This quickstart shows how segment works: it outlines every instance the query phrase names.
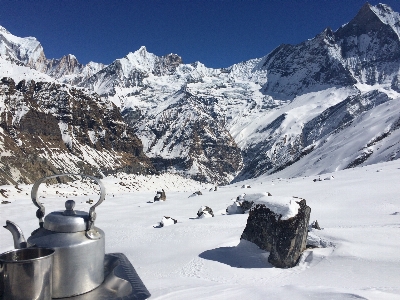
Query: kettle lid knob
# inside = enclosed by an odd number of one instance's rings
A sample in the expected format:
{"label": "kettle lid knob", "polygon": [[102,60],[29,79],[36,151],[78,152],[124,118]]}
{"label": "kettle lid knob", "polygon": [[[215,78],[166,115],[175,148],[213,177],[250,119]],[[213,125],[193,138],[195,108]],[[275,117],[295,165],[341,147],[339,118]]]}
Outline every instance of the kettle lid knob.
{"label": "kettle lid knob", "polygon": [[65,207],[66,209],[63,214],[67,216],[75,215],[77,213],[74,210],[75,205],[75,201],[73,200],[67,200],[65,203]]}

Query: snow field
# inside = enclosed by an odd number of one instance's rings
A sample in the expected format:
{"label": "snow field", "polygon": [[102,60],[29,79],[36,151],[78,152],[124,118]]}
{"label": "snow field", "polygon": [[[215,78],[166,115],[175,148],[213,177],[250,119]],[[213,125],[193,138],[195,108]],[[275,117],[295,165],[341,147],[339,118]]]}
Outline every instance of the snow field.
{"label": "snow field", "polygon": [[[209,191],[210,186],[194,185],[181,179],[180,188],[172,189],[172,182],[177,182],[179,178],[169,175],[162,175],[157,179],[135,176],[141,191],[131,192],[118,182],[134,182],[127,175],[109,176],[103,180],[107,190],[106,200],[96,210],[97,214],[96,225],[106,232],[106,253],[121,252],[128,257],[152,295],[152,299],[359,299],[400,299],[400,254],[399,250],[400,216],[400,205],[398,180],[400,176],[400,160],[336,172],[333,179],[313,182],[314,176],[288,179],[265,176],[228,186],[218,187],[218,191]],[[279,269],[272,266],[266,261],[269,253],[246,241],[239,240],[246,223],[247,215],[226,215],[225,209],[238,195],[270,192],[273,197],[302,197],[312,209],[310,221],[317,220],[323,230],[312,230],[309,239],[320,241],[327,247],[305,250],[298,266],[288,269]],[[8,191],[10,204],[0,205],[0,224],[9,219],[20,225],[26,237],[39,225],[35,215],[36,208],[27,194],[31,186],[21,186],[20,194],[11,186],[2,186]],[[72,187],[63,185],[43,186],[40,191],[47,212],[63,209],[64,201],[55,191],[76,194],[77,209],[87,211],[91,205],[85,202],[90,198],[96,201],[94,185],[72,183]],[[5,230],[0,230],[0,252],[12,249],[13,245],[11,234]],[[197,219],[197,209],[206,205],[213,209],[215,218]],[[147,203],[161,187],[166,191],[167,201],[163,202]],[[164,215],[178,220],[177,224],[161,228],[155,228]],[[188,198],[193,192],[201,189],[203,195]],[[251,188],[241,189],[242,184],[250,185]],[[327,173],[323,178],[333,175]]]}

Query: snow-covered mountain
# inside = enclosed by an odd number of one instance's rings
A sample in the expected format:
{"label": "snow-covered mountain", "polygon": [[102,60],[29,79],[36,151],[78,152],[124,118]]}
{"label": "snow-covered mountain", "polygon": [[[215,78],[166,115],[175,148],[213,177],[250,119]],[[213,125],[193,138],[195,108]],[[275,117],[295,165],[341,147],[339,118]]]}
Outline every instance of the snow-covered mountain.
{"label": "snow-covered mountain", "polygon": [[101,70],[106,66],[100,63],[90,62],[85,66],[79,63],[75,56],[70,54],[66,55],[59,59],[47,59],[42,46],[36,38],[32,37],[21,38],[13,35],[8,31],[4,27],[0,26],[0,59],[5,60],[20,66],[25,66],[45,74],[64,83],[76,84],[89,77]]}
{"label": "snow-covered mountain", "polygon": [[125,121],[142,141],[145,153],[151,160],[157,170],[181,173],[196,179],[222,183],[291,169],[291,164],[302,165],[293,172],[285,171],[291,176],[322,173],[399,158],[400,146],[397,142],[399,123],[397,116],[400,86],[400,15],[385,4],[373,6],[366,3],[352,20],[335,31],[328,28],[311,39],[296,45],[281,45],[264,57],[248,60],[223,69],[208,68],[199,62],[186,65],[178,55],[170,54],[160,57],[150,53],[144,46],[107,66],[94,63],[82,66],[72,54],[59,59],[47,59],[40,44],[35,38],[17,38],[1,27],[0,31],[0,63],[7,66],[0,75],[16,78],[15,81],[32,77],[37,81],[55,81],[77,86],[97,93],[103,101],[110,101],[118,107]]}

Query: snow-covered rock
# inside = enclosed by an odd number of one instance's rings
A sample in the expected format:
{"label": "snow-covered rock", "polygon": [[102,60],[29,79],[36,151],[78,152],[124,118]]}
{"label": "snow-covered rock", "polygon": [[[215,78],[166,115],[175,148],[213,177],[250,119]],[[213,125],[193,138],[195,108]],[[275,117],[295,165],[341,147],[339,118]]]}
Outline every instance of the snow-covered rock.
{"label": "snow-covered rock", "polygon": [[267,260],[275,266],[281,268],[293,267],[297,264],[300,257],[306,246],[308,228],[311,209],[306,204],[305,199],[293,198],[285,198],[268,196],[266,193],[258,194],[246,195],[247,200],[253,202],[249,215],[246,226],[242,234],[241,238],[254,243],[262,249],[271,252]]}
{"label": "snow-covered rock", "polygon": [[242,207],[242,202],[236,201],[235,201],[225,209],[228,214],[242,214],[244,213],[244,209]]}
{"label": "snow-covered rock", "polygon": [[211,208],[207,206],[201,206],[197,213],[197,217],[200,219],[212,217],[214,217],[214,214]]}
{"label": "snow-covered rock", "polygon": [[167,216],[164,216],[161,221],[160,224],[161,227],[164,227],[176,224],[177,222],[177,220]]}

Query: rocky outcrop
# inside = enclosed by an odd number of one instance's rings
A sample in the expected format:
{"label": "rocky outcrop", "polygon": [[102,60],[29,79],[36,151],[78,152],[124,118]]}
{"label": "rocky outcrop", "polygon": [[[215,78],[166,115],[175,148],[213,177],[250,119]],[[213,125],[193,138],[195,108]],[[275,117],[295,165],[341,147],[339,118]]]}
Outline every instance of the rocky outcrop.
{"label": "rocky outcrop", "polygon": [[162,191],[157,191],[157,193],[155,197],[154,196],[154,201],[166,201],[166,194],[164,190],[162,188]]}
{"label": "rocky outcrop", "polygon": [[214,217],[214,215],[213,211],[210,207],[206,206],[202,206],[198,211],[197,213],[197,217],[199,218],[203,218]]}
{"label": "rocky outcrop", "polygon": [[159,58],[156,63],[154,69],[152,73],[157,76],[168,75],[174,74],[175,71],[178,66],[183,63],[182,59],[180,56],[171,53],[171,54],[166,55]]}
{"label": "rocky outcrop", "polygon": [[281,45],[269,54],[262,63],[262,69],[268,72],[268,79],[263,88],[263,92],[279,99],[292,99],[296,96],[311,91],[326,89],[327,87],[338,86],[347,86],[355,84],[357,80],[353,78],[351,72],[342,64],[340,53],[340,48],[335,42],[335,37],[333,32],[328,28],[313,39],[307,41],[297,45]]}
{"label": "rocky outcrop", "polygon": [[250,211],[246,226],[242,234],[241,238],[252,242],[262,249],[270,252],[268,261],[275,266],[281,268],[288,268],[296,265],[301,254],[306,247],[308,227],[311,210],[306,204],[306,200],[302,199],[298,202],[299,206],[298,213],[294,216],[287,219],[282,219],[282,216],[273,211],[267,204],[254,203]]}
{"label": "rocky outcrop", "polygon": [[345,67],[349,69],[358,81],[370,85],[386,83],[390,83],[399,72],[400,52],[400,42],[399,37],[400,27],[399,23],[400,19],[399,15],[386,5],[382,4],[375,6],[366,3],[351,21],[338,29],[335,33],[335,38],[336,42],[340,47]]}
{"label": "rocky outcrop", "polygon": [[232,137],[210,110],[214,109],[212,105],[213,99],[198,97],[183,91],[176,94],[178,101],[164,109],[162,113],[147,118],[137,123],[135,127],[141,139],[148,142],[144,145],[145,151],[152,160],[158,171],[173,171],[185,169],[189,176],[196,180],[226,184],[234,177],[242,165],[242,159],[241,152]]}
{"label": "rocky outcrop", "polygon": [[0,147],[2,148],[0,180],[1,184],[21,182],[30,183],[41,177],[58,173],[82,173],[97,175],[123,170],[127,172],[150,173],[155,171],[149,159],[144,155],[142,145],[132,130],[123,121],[119,111],[112,103],[102,100],[96,95],[58,84],[29,81],[22,81],[17,84],[10,78],[3,78],[0,83],[0,100],[2,109],[0,115]]}
{"label": "rocky outcrop", "polygon": [[198,196],[203,195],[201,191],[197,191],[195,192],[188,197],[194,197]]}
{"label": "rocky outcrop", "polygon": [[306,248],[308,227],[311,210],[311,208],[306,205],[306,200],[299,201],[300,208],[297,215],[291,219],[278,221],[272,244],[271,251],[268,261],[275,266],[281,268],[285,268],[292,267],[296,265],[302,253]]}
{"label": "rocky outcrop", "polygon": [[388,95],[382,92],[375,90],[362,95],[351,96],[339,103],[330,107],[304,125],[302,136],[303,138],[302,145],[306,147],[325,137],[334,132],[337,132],[351,125],[352,122],[356,117],[369,110],[390,100]]}
{"label": "rocky outcrop", "polygon": [[234,201],[233,203],[226,208],[226,213],[229,214],[244,214],[245,212],[245,211],[242,207],[242,202],[238,201]]}

